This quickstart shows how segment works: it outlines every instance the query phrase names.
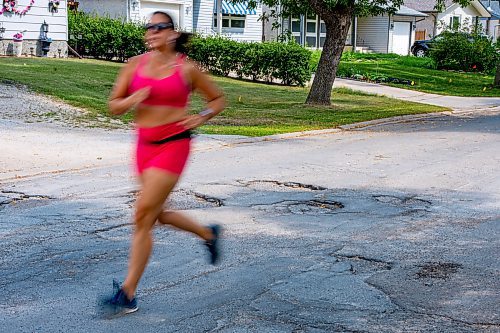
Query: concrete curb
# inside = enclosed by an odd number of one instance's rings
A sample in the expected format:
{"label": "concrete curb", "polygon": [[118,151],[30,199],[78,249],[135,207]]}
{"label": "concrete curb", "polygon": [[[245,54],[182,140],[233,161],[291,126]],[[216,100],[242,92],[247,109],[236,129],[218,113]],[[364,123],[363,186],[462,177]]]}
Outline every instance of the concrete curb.
{"label": "concrete curb", "polygon": [[[440,112],[423,114],[399,116],[374,120],[339,126],[339,127],[330,129],[316,130],[281,134],[259,137],[248,137],[241,139],[235,140],[229,143],[221,143],[219,147],[229,147],[237,145],[260,143],[261,142],[270,142],[282,140],[296,139],[301,138],[333,134],[346,131],[359,130],[375,126],[401,123],[418,120],[431,119],[455,114],[455,111],[446,111]],[[201,148],[196,151],[204,151],[212,148],[213,147]]]}
{"label": "concrete curb", "polygon": [[[409,115],[398,116],[373,120],[340,126],[336,128],[287,133],[260,137],[246,137],[241,139],[237,139],[229,143],[227,142],[221,142],[220,147],[228,147],[236,145],[251,144],[262,142],[270,142],[282,140],[294,139],[339,133],[345,131],[362,130],[371,127],[383,125],[403,123],[412,121],[432,119],[446,116],[472,114],[480,112],[500,112],[500,107],[488,107],[484,108],[471,110],[459,109],[448,111]],[[199,151],[208,150],[200,147]]]}

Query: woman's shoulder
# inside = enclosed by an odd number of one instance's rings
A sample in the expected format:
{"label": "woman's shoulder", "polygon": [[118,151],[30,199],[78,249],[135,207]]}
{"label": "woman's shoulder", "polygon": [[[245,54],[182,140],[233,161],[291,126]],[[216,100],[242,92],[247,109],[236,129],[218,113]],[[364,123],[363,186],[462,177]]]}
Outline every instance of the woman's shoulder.
{"label": "woman's shoulder", "polygon": [[142,65],[147,58],[149,53],[145,53],[129,58],[123,68],[124,71],[132,74],[133,73]]}
{"label": "woman's shoulder", "polygon": [[194,70],[198,70],[200,67],[198,63],[190,59],[189,58],[187,55],[183,54],[179,56],[179,61],[184,69],[189,72],[191,72]]}
{"label": "woman's shoulder", "polygon": [[132,57],[127,60],[127,64],[134,65],[140,63],[140,62],[145,60],[150,54],[150,52],[146,52],[148,53],[145,53],[135,56]]}

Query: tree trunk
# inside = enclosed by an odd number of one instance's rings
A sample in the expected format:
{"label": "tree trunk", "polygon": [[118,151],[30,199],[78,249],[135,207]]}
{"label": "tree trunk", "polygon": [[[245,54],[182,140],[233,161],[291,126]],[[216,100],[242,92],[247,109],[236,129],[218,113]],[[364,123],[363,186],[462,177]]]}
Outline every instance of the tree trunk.
{"label": "tree trunk", "polygon": [[497,63],[497,67],[495,79],[494,84],[495,87],[500,87],[500,59]]}
{"label": "tree trunk", "polygon": [[324,20],[326,27],[326,39],[316,73],[307,99],[305,104],[320,105],[330,105],[333,85],[336,75],[351,23],[353,11],[353,8],[348,8],[341,11],[335,11],[323,14],[321,18]]}

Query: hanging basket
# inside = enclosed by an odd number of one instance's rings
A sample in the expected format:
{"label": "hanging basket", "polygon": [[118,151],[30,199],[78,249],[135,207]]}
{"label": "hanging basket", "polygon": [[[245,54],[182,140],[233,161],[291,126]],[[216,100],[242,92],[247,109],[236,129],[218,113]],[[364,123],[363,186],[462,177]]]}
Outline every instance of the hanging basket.
{"label": "hanging basket", "polygon": [[36,0],[30,0],[30,3],[25,7],[21,9],[17,7],[17,1],[15,0],[2,0],[2,5],[0,9],[0,15],[4,14],[3,13],[7,12],[20,15],[24,15],[30,10],[33,5],[35,1]]}
{"label": "hanging basket", "polygon": [[52,13],[57,13],[59,8],[60,2],[59,0],[50,0],[49,3],[49,11]]}

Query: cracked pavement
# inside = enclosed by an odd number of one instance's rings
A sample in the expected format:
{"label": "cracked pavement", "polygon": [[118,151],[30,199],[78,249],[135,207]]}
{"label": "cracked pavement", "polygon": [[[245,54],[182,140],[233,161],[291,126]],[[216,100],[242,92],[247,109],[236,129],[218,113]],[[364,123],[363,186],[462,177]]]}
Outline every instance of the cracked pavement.
{"label": "cracked pavement", "polygon": [[[125,130],[74,129],[2,119],[0,128],[10,134],[0,138],[0,156],[19,150],[24,159],[17,166],[12,156],[4,160],[0,176],[0,332],[12,332],[302,332],[500,332],[500,264],[498,259],[500,210],[500,112],[472,112],[361,129],[266,141],[204,136],[196,140],[196,149],[185,175],[169,203],[206,224],[218,221],[225,227],[222,263],[210,267],[201,242],[189,235],[165,227],[156,227],[154,252],[138,293],[140,311],[132,315],[108,321],[96,315],[96,299],[111,290],[112,277],[123,279],[127,263],[133,201],[138,192],[128,160],[132,135]],[[31,144],[46,148],[35,152],[43,156],[28,163]],[[75,151],[72,146],[85,148]]]}

